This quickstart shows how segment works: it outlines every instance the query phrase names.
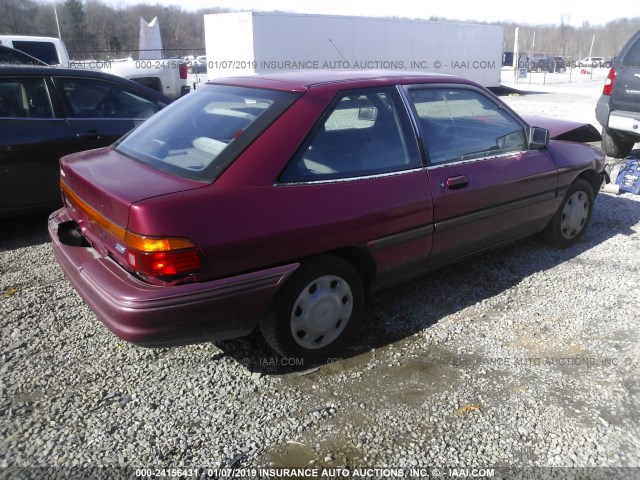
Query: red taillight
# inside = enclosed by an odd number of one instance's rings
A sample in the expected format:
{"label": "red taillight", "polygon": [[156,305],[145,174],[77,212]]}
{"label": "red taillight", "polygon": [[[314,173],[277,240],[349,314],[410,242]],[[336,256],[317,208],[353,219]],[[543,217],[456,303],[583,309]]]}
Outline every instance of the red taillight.
{"label": "red taillight", "polygon": [[128,250],[126,258],[129,265],[134,271],[142,275],[147,275],[157,277],[172,277],[181,276],[196,272],[200,269],[201,265],[199,252],[194,249],[189,250],[185,250],[165,252],[145,253],[134,250]]}
{"label": "red taillight", "polygon": [[611,68],[608,74],[603,90],[603,95],[610,96],[614,85],[617,73],[616,74],[615,68]]}
{"label": "red taillight", "polygon": [[183,79],[187,79],[188,69],[188,68],[186,63],[183,63],[179,65],[179,70],[180,78]]}
{"label": "red taillight", "polygon": [[187,275],[198,271],[201,266],[200,254],[196,245],[188,239],[180,238],[161,238],[141,236],[127,231],[125,239],[125,244],[127,248],[126,260],[130,268],[138,274],[157,277],[174,277]]}
{"label": "red taillight", "polygon": [[79,208],[85,212],[87,216],[123,243],[126,250],[125,258],[128,268],[137,273],[144,276],[162,277],[178,277],[187,275],[197,272],[201,267],[201,259],[198,246],[189,239],[178,237],[152,237],[135,234],[117,225],[96,210],[79,197],[61,180],[61,187],[63,195],[72,201],[75,207]]}

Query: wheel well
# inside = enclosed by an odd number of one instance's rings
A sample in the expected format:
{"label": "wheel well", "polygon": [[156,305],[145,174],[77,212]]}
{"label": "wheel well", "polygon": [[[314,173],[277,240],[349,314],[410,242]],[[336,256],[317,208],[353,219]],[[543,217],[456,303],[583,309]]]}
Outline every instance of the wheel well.
{"label": "wheel well", "polygon": [[365,292],[368,292],[377,272],[376,266],[374,261],[370,254],[359,248],[355,247],[346,247],[331,252],[327,252],[340,257],[352,264],[356,269],[360,275],[364,284]]}
{"label": "wheel well", "polygon": [[633,144],[637,143],[640,139],[640,135],[635,135],[630,133],[618,130],[614,130],[607,127],[603,127],[607,134],[614,140],[620,142],[633,142]]}
{"label": "wheel well", "polygon": [[586,170],[580,174],[577,178],[581,178],[587,181],[591,185],[593,189],[594,197],[599,193],[601,185],[602,180],[599,174],[592,170]]}

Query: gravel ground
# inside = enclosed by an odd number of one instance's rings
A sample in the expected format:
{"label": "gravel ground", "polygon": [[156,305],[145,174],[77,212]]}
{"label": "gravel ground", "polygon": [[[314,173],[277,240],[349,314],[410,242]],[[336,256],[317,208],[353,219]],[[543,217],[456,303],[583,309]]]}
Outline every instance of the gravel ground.
{"label": "gravel ground", "polygon": [[[601,467],[640,467],[640,384],[637,373],[640,362],[638,319],[640,315],[640,196],[600,194],[596,201],[592,222],[581,243],[565,251],[554,250],[532,238],[370,297],[365,316],[366,328],[343,359],[314,368],[273,356],[258,335],[244,339],[170,349],[144,349],[121,342],[101,325],[63,276],[52,255],[46,232],[46,215],[0,223],[0,463],[0,477],[11,478],[9,467],[125,466],[150,468],[283,467]],[[546,105],[568,104],[563,114],[573,111],[562,93],[506,98],[521,113],[535,113]],[[637,478],[638,469],[610,474],[607,478]]]}

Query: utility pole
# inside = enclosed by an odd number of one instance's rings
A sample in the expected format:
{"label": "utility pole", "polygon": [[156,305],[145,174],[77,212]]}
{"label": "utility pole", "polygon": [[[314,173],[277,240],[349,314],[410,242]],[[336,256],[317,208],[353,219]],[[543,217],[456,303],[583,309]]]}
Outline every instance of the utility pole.
{"label": "utility pole", "polygon": [[59,22],[57,12],[56,6],[54,3],[53,8],[54,8],[54,12],[57,28],[58,34],[58,38],[62,39],[61,38],[61,34]]}
{"label": "utility pole", "polygon": [[593,37],[589,53],[589,57],[593,56],[592,55],[593,46],[595,41],[595,36],[596,36],[594,33]]}
{"label": "utility pole", "polygon": [[514,56],[513,60],[514,74],[514,83],[518,83],[518,74],[520,66],[519,60],[518,41],[519,31],[519,27],[515,27],[515,32],[513,56]]}

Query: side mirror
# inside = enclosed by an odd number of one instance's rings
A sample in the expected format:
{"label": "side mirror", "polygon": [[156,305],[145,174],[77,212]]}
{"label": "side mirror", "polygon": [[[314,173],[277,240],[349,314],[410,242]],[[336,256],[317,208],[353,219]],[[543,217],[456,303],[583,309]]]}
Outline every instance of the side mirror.
{"label": "side mirror", "polygon": [[529,128],[529,149],[535,150],[543,148],[547,146],[549,138],[549,133],[548,129],[534,126]]}

